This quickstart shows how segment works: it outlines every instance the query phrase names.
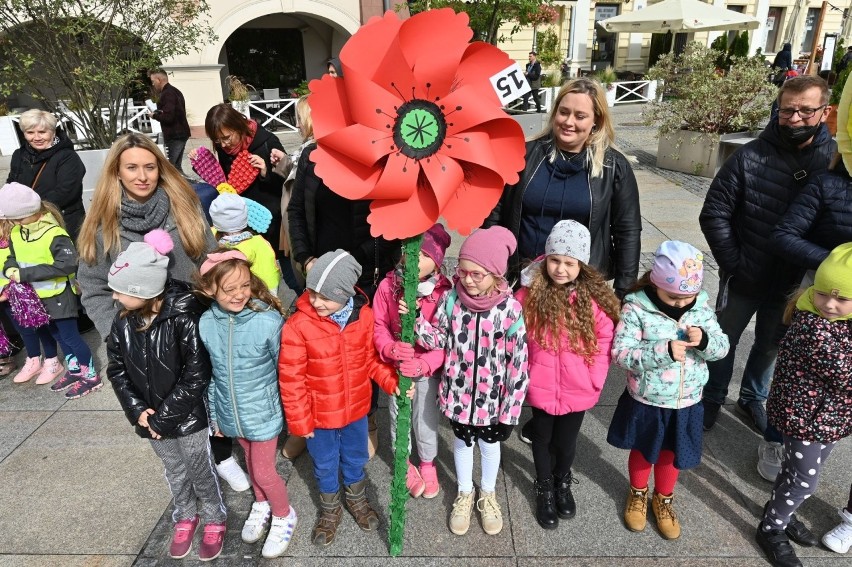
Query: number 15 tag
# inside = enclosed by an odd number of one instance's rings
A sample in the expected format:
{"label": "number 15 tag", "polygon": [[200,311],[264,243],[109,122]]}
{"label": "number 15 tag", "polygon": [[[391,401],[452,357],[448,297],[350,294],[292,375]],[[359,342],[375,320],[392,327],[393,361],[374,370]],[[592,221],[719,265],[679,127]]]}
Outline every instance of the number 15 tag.
{"label": "number 15 tag", "polygon": [[526,79],[523,71],[517,62],[489,78],[493,87],[495,92],[500,99],[502,104],[505,105],[531,91],[531,88]]}

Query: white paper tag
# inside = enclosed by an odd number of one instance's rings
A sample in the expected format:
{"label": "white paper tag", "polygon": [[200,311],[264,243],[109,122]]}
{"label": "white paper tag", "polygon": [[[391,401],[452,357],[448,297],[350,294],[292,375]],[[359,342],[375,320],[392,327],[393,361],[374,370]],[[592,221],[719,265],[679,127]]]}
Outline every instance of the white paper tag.
{"label": "white paper tag", "polygon": [[505,105],[531,91],[531,88],[525,77],[525,75],[519,64],[516,62],[489,78],[493,88],[503,105]]}

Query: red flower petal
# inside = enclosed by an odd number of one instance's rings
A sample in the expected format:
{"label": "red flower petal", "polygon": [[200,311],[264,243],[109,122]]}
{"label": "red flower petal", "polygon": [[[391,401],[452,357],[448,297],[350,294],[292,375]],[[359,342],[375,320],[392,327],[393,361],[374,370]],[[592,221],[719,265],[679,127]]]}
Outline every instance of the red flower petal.
{"label": "red flower petal", "polygon": [[394,142],[390,133],[377,131],[361,124],[356,123],[322,137],[322,142],[326,147],[347,155],[365,166],[375,166],[378,161],[393,151],[392,147]]}
{"label": "red flower petal", "polygon": [[419,164],[414,160],[398,152],[393,152],[389,156],[374,190],[369,193],[369,199],[405,199],[411,194],[412,188],[417,186],[417,182],[421,169]]}
{"label": "red flower petal", "polygon": [[453,158],[439,154],[419,161],[420,165],[431,185],[433,195],[436,200],[439,212],[451,200],[455,192],[461,185],[465,178],[465,173],[460,164]]}
{"label": "red flower petal", "polygon": [[[447,123],[447,135],[453,135],[487,122],[499,119],[506,119],[507,115],[499,106],[482,103],[481,90],[468,86],[458,88],[438,102],[444,107]],[[524,132],[518,123],[518,131],[522,137]],[[460,106],[462,110],[457,110]]]}
{"label": "red flower petal", "polygon": [[370,208],[371,212],[367,219],[371,227],[371,235],[376,236],[382,236],[388,239],[401,239],[424,233],[435,223],[440,215],[437,209],[434,196],[429,188],[422,187],[417,189],[408,200],[374,200]]}
{"label": "red flower petal", "polygon": [[500,107],[501,103],[490,82],[490,77],[503,70],[515,63],[506,53],[483,42],[474,42],[468,46],[455,75],[459,76],[459,85],[472,87],[480,90],[484,99],[480,99],[480,106],[493,106]]}
{"label": "red flower petal", "polygon": [[351,124],[352,120],[348,113],[348,104],[344,103],[346,96],[343,82],[326,74],[322,79],[310,81],[309,86],[311,92],[308,98],[308,103],[311,109],[311,115],[315,137],[319,139],[326,135]]}
{"label": "red flower petal", "polygon": [[503,181],[499,174],[474,164],[469,164],[465,166],[468,171],[467,179],[456,192],[454,196],[441,211],[441,215],[449,226],[464,235],[468,235],[473,230],[479,227],[497,203],[502,195],[504,186]]}
{"label": "red flower petal", "polygon": [[[455,79],[457,69],[473,34],[468,24],[468,16],[464,13],[457,14],[451,9],[447,8],[427,11],[419,17],[404,21],[399,31],[399,44],[403,54],[416,78],[423,97],[434,100],[434,96],[448,93]],[[426,83],[430,83],[427,94]]]}
{"label": "red flower petal", "polygon": [[343,154],[335,150],[318,145],[316,149],[311,153],[310,158],[316,165],[315,170],[316,175],[322,179],[324,183],[336,193],[346,198],[354,200],[361,199],[371,191],[378,180],[381,173],[381,168],[365,166]]}
{"label": "red flower petal", "polygon": [[512,184],[518,181],[518,173],[525,167],[525,144],[523,138],[515,131],[520,125],[514,120],[508,117],[491,121],[460,133],[452,138],[448,138],[442,153],[462,161],[476,164],[496,172],[501,175],[505,184]]}

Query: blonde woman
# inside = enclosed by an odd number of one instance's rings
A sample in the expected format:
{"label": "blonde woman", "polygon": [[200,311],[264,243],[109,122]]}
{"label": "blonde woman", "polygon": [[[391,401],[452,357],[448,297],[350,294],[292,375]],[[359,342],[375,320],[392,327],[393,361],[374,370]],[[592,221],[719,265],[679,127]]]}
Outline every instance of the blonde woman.
{"label": "blonde woman", "polygon": [[511,259],[509,277],[516,277],[522,261],[530,261],[543,254],[546,238],[559,220],[575,220],[588,228],[591,234],[591,250],[589,264],[608,279],[614,279],[615,293],[621,298],[636,280],[639,265],[641,224],[638,189],[634,174],[628,160],[614,146],[614,132],[605,98],[604,88],[597,81],[587,78],[576,78],[565,83],[558,93],[549,116],[547,128],[527,143],[526,165],[517,184],[506,187],[500,202],[485,222],[485,226],[499,224],[511,230],[518,240],[518,251]]}
{"label": "blonde woman", "polygon": [[[115,141],[109,153],[94,193],[89,212],[80,232],[77,245],[80,259],[77,275],[82,291],[82,303],[101,336],[105,338],[109,335],[113,320],[119,308],[107,283],[108,274],[118,255],[134,242],[142,242],[145,234],[156,228],[167,230],[175,244],[169,255],[168,278],[188,282],[205,259],[208,252],[216,248],[216,243],[200,207],[199,199],[186,180],[147,136],[131,132]],[[236,490],[246,490],[249,486],[247,478],[231,455],[231,439],[214,438],[212,444],[218,472]]]}

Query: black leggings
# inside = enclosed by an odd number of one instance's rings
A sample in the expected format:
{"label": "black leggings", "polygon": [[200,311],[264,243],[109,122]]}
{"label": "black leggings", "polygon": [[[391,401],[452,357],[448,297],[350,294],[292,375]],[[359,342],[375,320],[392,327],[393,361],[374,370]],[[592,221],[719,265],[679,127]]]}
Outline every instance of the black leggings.
{"label": "black leggings", "polygon": [[215,463],[217,465],[232,456],[232,445],[233,441],[232,438],[224,437],[210,436],[210,443]]}
{"label": "black leggings", "polygon": [[577,438],[585,415],[585,411],[576,412],[555,416],[537,408],[532,408],[532,449],[537,479],[541,480],[546,479],[553,475],[562,476],[570,472],[575,456]]}

